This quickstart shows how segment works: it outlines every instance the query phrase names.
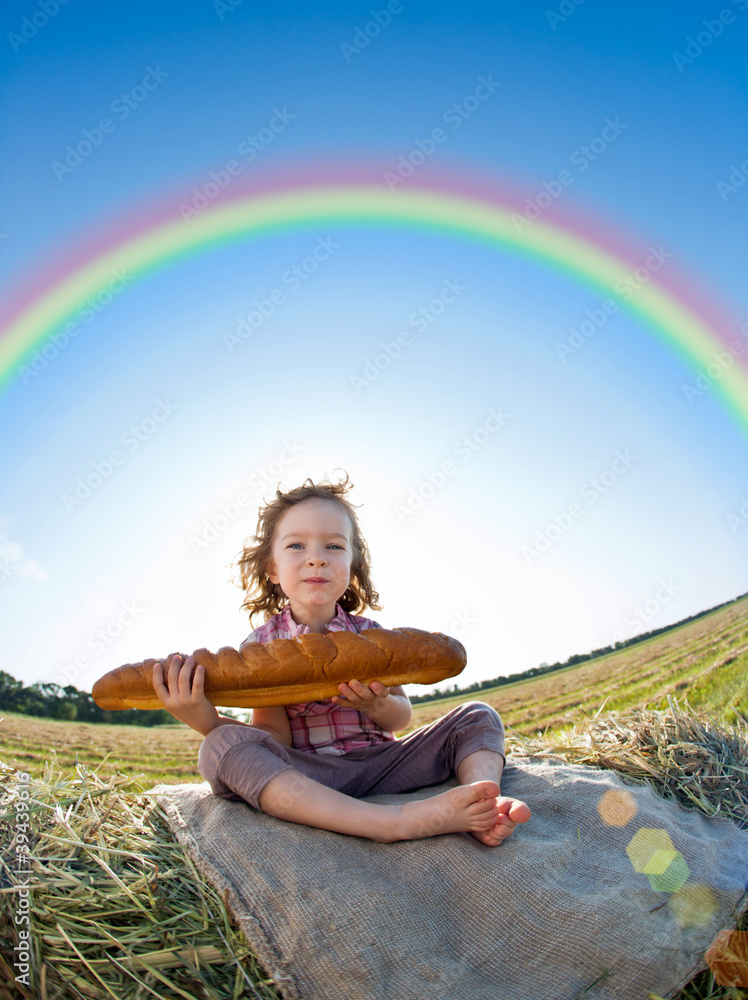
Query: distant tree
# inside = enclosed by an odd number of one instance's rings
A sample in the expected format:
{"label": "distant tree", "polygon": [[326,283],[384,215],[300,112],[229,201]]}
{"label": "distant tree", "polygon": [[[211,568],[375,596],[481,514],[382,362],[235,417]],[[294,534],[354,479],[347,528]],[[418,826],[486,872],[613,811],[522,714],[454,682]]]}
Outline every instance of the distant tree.
{"label": "distant tree", "polygon": [[0,671],[0,707],[9,710],[15,708],[18,696],[23,688],[23,684],[4,671]]}
{"label": "distant tree", "polygon": [[53,717],[59,719],[70,721],[77,719],[77,710],[76,706],[73,702],[66,700],[59,700],[53,709]]}
{"label": "distant tree", "polygon": [[164,709],[142,711],[134,709],[117,712],[103,710],[94,702],[91,694],[77,689],[73,685],[61,686],[53,682],[38,682],[27,687],[4,671],[0,671],[0,709],[12,710],[24,714],[67,721],[104,722],[150,726],[173,723],[174,717]]}

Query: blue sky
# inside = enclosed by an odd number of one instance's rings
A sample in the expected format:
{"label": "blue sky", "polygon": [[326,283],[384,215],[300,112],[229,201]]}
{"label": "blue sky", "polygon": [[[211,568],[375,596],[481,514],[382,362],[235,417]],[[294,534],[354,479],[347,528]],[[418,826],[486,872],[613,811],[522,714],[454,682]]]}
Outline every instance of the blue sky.
{"label": "blue sky", "polygon": [[[197,646],[237,645],[249,631],[228,567],[255,526],[257,508],[274,487],[349,471],[385,609],[373,616],[387,627],[409,625],[458,634],[469,650],[464,682],[507,674],[667,624],[747,591],[748,521],[747,439],[712,388],[689,404],[681,388],[698,375],[635,318],[618,312],[565,361],[556,347],[600,305],[600,296],[551,268],[444,234],[342,226],[298,229],[205,252],[127,286],[40,373],[16,380],[0,399],[0,433],[7,474],[0,488],[0,586],[6,670],[25,682],[70,680],[83,690],[119,663]],[[667,248],[672,266],[736,318],[735,337],[748,319],[746,224],[748,185],[719,190],[748,155],[744,58],[748,2],[633,4],[614,10],[600,3],[568,4],[390,4],[391,21],[357,52],[350,48],[385,5],[220,3],[132,3],[123,8],[71,0],[21,42],[24,21],[42,7],[10,2],[2,11],[1,293],[147,203],[177,207],[274,121],[283,125],[242,169],[242,178],[356,158],[390,170],[440,125],[448,133],[428,166],[536,194],[566,169],[574,176],[563,195],[565,212],[589,214],[646,255],[650,246]],[[229,351],[224,338],[322,240],[332,249],[324,261],[245,342]],[[409,346],[362,389],[351,380],[405,329]],[[449,281],[462,291],[425,330],[415,330],[408,317],[440,296]],[[111,128],[73,170],[59,171],[67,151],[108,117]],[[446,123],[483,77],[499,84],[456,129]],[[113,450],[122,459],[82,503],[66,503],[78,480],[106,467]],[[594,160],[582,152],[615,121],[617,135]],[[543,552],[527,557],[540,535],[553,536]]]}

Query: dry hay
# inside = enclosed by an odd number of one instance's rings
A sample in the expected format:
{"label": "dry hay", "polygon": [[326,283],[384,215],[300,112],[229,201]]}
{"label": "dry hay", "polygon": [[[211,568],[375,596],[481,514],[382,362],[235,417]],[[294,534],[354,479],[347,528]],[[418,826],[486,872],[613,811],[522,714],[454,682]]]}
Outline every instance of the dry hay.
{"label": "dry hay", "polygon": [[[106,759],[94,771],[80,764],[67,773],[49,762],[43,778],[29,781],[32,840],[31,916],[33,984],[28,990],[15,981],[13,944],[17,942],[16,816],[18,771],[0,762],[0,976],[0,1000],[33,1000],[177,998],[220,1000],[243,997],[276,998],[280,996],[252,956],[223,899],[197,871],[184,847],[176,842],[159,807],[133,776],[100,774]],[[727,816],[748,830],[748,726],[726,727],[671,700],[669,711],[638,710],[621,715],[597,716],[567,732],[529,739],[508,731],[507,746],[513,756],[559,757],[571,763],[614,769],[628,782],[650,782],[659,794],[709,815]],[[748,1000],[747,990],[718,986],[707,970],[686,987],[675,1000]],[[734,925],[748,928],[747,910]]]}
{"label": "dry hay", "polygon": [[510,730],[507,739],[508,752],[515,756],[559,757],[570,763],[615,770],[624,781],[649,782],[664,799],[677,799],[685,807],[697,808],[706,815],[728,817],[743,829],[748,829],[748,727],[744,721],[737,726],[726,726],[704,713],[681,707],[675,699],[668,697],[669,711],[639,709],[622,714],[597,715],[567,731],[544,734],[532,740]]}
{"label": "dry hay", "polygon": [[30,819],[33,830],[31,892],[31,964],[35,974],[28,990],[16,981],[13,952],[4,942],[17,942],[17,884],[15,803],[18,787],[16,770],[0,763],[0,888],[3,894],[0,917],[0,998],[37,1000],[174,998],[222,1000],[241,997],[272,998],[280,997],[250,953],[241,933],[228,916],[225,902],[197,870],[185,848],[176,842],[158,805],[141,791],[137,776],[112,775],[106,777],[79,764],[68,774],[50,762],[42,779],[29,780]]}

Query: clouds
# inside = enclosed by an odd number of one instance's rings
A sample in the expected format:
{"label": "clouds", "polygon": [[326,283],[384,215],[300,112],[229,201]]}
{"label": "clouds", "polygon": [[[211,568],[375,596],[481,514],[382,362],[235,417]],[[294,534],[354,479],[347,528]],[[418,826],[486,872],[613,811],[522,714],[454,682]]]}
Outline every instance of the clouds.
{"label": "clouds", "polygon": [[8,519],[0,513],[0,584],[6,583],[13,577],[26,577],[45,582],[50,581],[50,576],[37,561],[26,556],[23,547],[8,536],[5,530],[8,526]]}

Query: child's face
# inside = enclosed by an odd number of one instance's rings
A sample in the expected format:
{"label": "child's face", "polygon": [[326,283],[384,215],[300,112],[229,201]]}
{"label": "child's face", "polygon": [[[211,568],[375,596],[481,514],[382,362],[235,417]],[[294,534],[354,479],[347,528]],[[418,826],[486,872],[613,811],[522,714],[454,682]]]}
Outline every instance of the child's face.
{"label": "child's face", "polygon": [[351,522],[346,512],[337,502],[311,498],[295,505],[282,516],[275,529],[268,572],[271,582],[278,584],[292,605],[319,615],[329,613],[333,617],[335,604],[348,588],[353,552],[351,542]]}

